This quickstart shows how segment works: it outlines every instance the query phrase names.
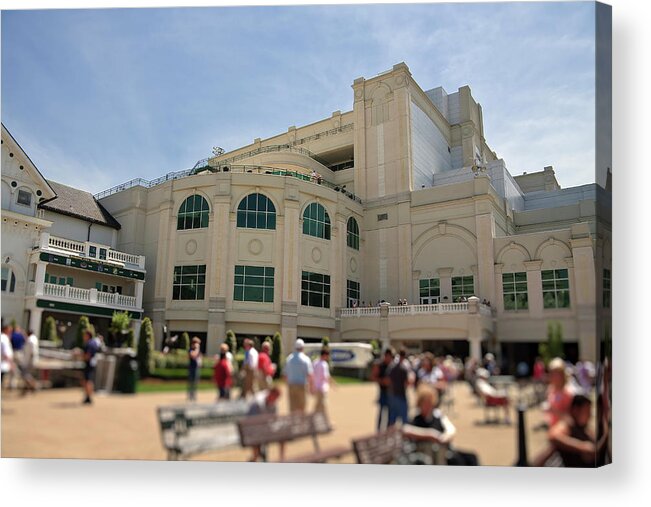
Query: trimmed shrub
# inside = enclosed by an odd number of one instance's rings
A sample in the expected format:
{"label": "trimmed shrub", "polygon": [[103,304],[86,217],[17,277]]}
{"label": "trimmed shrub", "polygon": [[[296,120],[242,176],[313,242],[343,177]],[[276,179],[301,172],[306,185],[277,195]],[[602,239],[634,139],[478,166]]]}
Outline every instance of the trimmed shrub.
{"label": "trimmed shrub", "polygon": [[154,349],[154,333],[152,324],[149,317],[145,317],[141,324],[139,341],[138,342],[137,359],[139,368],[140,378],[146,378],[150,375],[154,365],[152,364],[153,360],[152,354]]}
{"label": "trimmed shrub", "polygon": [[225,343],[229,346],[229,350],[234,356],[237,352],[237,342],[235,334],[232,330],[228,330],[226,334],[226,336]]}
{"label": "trimmed shrub", "polygon": [[57,344],[63,343],[58,334],[56,327],[56,321],[53,316],[48,316],[45,320],[44,324],[43,335],[42,339],[53,342]]}
{"label": "trimmed shrub", "polygon": [[188,333],[187,332],[183,332],[179,338],[178,344],[177,348],[182,350],[186,352],[190,349],[190,338]]}

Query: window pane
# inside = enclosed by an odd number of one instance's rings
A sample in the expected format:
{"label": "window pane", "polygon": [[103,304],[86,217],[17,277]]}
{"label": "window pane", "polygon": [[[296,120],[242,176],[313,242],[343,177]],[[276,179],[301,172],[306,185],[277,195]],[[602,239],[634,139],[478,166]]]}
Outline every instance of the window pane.
{"label": "window pane", "polygon": [[274,300],[274,296],[273,298],[274,291],[273,287],[269,288],[265,288],[264,290],[265,292],[264,301],[267,302],[273,302]]}

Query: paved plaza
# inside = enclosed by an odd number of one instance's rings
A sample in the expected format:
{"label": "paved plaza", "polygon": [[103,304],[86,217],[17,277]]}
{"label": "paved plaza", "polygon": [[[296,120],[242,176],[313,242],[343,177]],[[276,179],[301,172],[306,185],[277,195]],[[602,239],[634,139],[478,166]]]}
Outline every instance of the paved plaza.
{"label": "paved plaza", "polygon": [[[165,460],[167,455],[162,446],[156,412],[157,406],[184,403],[186,393],[179,392],[97,396],[93,406],[81,406],[82,389],[59,389],[39,392],[35,395],[20,397],[18,393],[3,391],[2,396],[2,457]],[[459,382],[453,387],[455,403],[449,412],[449,417],[458,430],[454,442],[457,448],[476,452],[482,465],[513,465],[517,459],[517,415],[514,410],[511,425],[483,425],[484,413],[473,397],[467,384]],[[368,435],[373,432],[377,413],[376,404],[376,386],[370,383],[338,385],[331,391],[329,409],[334,431],[320,440],[324,447],[350,444],[351,439]],[[545,432],[533,430],[542,420],[542,411],[533,408],[526,415],[529,459],[545,446]],[[214,461],[247,461],[250,451],[237,447],[197,455],[190,459]],[[287,445],[286,457],[311,451],[312,445],[309,438]],[[211,403],[214,399],[213,391],[199,391],[198,403]],[[287,413],[287,395],[285,386],[281,384],[280,414]],[[279,459],[277,446],[271,446],[269,454],[272,461]],[[340,462],[354,464],[354,456],[350,454]]]}

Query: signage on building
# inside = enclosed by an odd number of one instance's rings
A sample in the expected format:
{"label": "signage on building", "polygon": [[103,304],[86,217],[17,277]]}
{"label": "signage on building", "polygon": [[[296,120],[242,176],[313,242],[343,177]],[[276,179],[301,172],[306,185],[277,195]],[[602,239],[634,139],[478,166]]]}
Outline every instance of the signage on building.
{"label": "signage on building", "polygon": [[81,269],[123,277],[131,279],[144,280],[145,276],[143,272],[136,271],[92,261],[42,252],[40,255],[40,260],[50,263],[64,265]]}

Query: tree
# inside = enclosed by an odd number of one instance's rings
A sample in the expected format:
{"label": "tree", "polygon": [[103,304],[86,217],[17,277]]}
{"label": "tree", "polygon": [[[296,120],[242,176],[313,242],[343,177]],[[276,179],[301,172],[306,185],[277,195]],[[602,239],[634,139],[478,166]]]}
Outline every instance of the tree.
{"label": "tree", "polygon": [[280,333],[276,332],[273,336],[271,359],[272,363],[276,364],[276,371],[274,375],[276,379],[280,378],[282,370],[282,338]]}
{"label": "tree", "polygon": [[56,321],[53,316],[48,316],[45,320],[43,332],[43,338],[44,340],[53,342],[57,344],[61,344],[61,340],[58,335],[56,327]]}
{"label": "tree", "polygon": [[134,336],[133,332],[130,328],[131,322],[131,315],[128,311],[118,312],[113,312],[111,323],[109,327],[109,332],[112,337],[111,344],[115,346],[122,346],[133,347]]}
{"label": "tree", "polygon": [[547,366],[551,360],[556,357],[564,358],[562,328],[560,323],[556,322],[549,322],[547,332],[547,341],[539,344],[539,354]]}
{"label": "tree", "polygon": [[229,350],[235,357],[235,355],[237,351],[237,342],[235,334],[232,330],[228,330],[226,334],[226,336],[225,343],[229,346]]}
{"label": "tree", "polygon": [[75,347],[79,348],[83,348],[84,344],[84,334],[87,329],[91,329],[91,325],[89,320],[87,316],[80,316],[78,323],[76,339],[75,343]]}
{"label": "tree", "polygon": [[178,344],[178,348],[182,350],[187,351],[190,349],[190,338],[188,333],[187,332],[183,332],[180,337],[179,340]]}
{"label": "tree", "polygon": [[370,341],[370,344],[372,348],[373,354],[376,358],[379,356],[381,352],[381,348],[380,343],[376,340],[374,339]]}
{"label": "tree", "polygon": [[149,317],[145,317],[142,322],[140,330],[140,335],[138,343],[137,359],[139,370],[140,378],[145,378],[150,376],[152,368],[152,358],[154,347],[154,333],[153,326]]}
{"label": "tree", "polygon": [[324,336],[322,339],[322,344],[324,347],[328,347],[330,342],[330,338],[328,336]]}

